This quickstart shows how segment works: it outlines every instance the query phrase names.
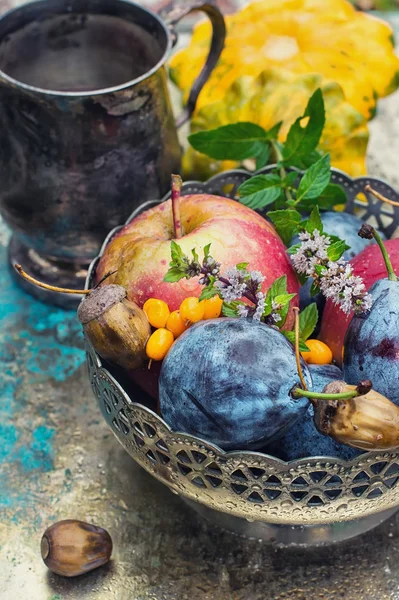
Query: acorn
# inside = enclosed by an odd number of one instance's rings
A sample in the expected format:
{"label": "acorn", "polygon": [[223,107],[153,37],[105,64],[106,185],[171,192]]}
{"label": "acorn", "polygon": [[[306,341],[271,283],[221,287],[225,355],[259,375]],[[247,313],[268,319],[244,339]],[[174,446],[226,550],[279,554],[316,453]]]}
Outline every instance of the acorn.
{"label": "acorn", "polygon": [[120,285],[104,285],[88,290],[74,290],[50,286],[35,279],[25,273],[20,265],[14,265],[19,274],[26,279],[38,286],[56,292],[84,295],[77,312],[80,321],[83,327],[85,334],[92,344],[95,350],[102,358],[130,371],[140,368],[147,360],[145,349],[147,341],[151,333],[151,328],[144,311],[133,302],[127,299],[127,291]]}
{"label": "acorn", "polygon": [[41,540],[41,555],[46,566],[54,573],[67,577],[74,577],[88,572],[107,563],[110,559],[112,551],[112,540],[109,534],[105,529],[77,520],[62,520],[49,527],[44,533]]}
{"label": "acorn", "polygon": [[350,385],[343,381],[333,381],[324,388],[323,394],[360,394],[347,399],[316,400],[314,404],[314,419],[315,425],[319,432],[329,436],[338,442],[366,451],[392,450],[399,447],[399,407],[384,396],[374,390],[370,390],[371,382],[363,382],[358,386]]}

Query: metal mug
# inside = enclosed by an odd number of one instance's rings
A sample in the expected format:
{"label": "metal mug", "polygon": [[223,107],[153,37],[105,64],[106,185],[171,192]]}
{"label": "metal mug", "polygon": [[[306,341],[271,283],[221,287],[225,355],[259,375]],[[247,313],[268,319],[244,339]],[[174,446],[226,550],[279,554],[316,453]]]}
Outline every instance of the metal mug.
{"label": "metal mug", "polygon": [[[162,197],[168,190],[171,173],[180,170],[181,151],[176,129],[189,119],[201,90],[218,60],[224,45],[225,27],[223,16],[212,3],[191,0],[180,7],[172,6],[161,17],[142,7],[126,0],[39,0],[17,8],[0,17],[0,211],[13,232],[9,248],[9,261],[20,263],[33,275],[53,285],[77,288],[84,284],[86,266],[97,253],[108,231],[124,222],[132,211],[147,200]],[[211,47],[204,67],[194,84],[183,114],[175,121],[168,92],[165,63],[177,38],[174,25],[192,11],[201,11],[209,17],[213,28]],[[57,295],[24,283],[29,291],[45,300],[65,306],[75,304],[74,298],[67,295]]]}

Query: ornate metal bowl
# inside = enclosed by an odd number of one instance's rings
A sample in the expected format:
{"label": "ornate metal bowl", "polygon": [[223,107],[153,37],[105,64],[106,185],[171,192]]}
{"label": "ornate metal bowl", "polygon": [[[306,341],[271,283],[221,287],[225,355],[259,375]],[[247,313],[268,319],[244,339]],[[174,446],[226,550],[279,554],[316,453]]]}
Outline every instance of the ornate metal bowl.
{"label": "ornate metal bowl", "polygon": [[[328,543],[352,537],[373,527],[394,513],[399,507],[399,452],[366,453],[349,462],[329,457],[310,457],[287,463],[262,453],[243,451],[225,452],[211,443],[171,429],[152,409],[151,401],[118,370],[103,362],[87,342],[87,359],[91,385],[105,420],[119,441],[133,458],[146,470],[193,506],[199,512],[216,523],[235,532],[285,544],[315,544]],[[368,184],[390,198],[399,201],[399,195],[384,182],[368,177],[353,179],[335,169],[331,180],[344,188],[348,197],[346,212],[357,213],[391,237],[399,226],[399,208],[381,204],[370,196],[363,202],[356,197]],[[190,182],[184,184],[183,193],[211,193],[234,198],[238,186],[252,175],[246,171],[234,170],[215,176],[206,183]],[[145,203],[140,210],[133,213],[128,222],[142,211],[162,201],[158,200]],[[91,285],[99,257],[91,264],[87,284]],[[121,228],[115,228],[104,242],[101,255],[110,240]],[[270,167],[261,172],[268,172]]]}

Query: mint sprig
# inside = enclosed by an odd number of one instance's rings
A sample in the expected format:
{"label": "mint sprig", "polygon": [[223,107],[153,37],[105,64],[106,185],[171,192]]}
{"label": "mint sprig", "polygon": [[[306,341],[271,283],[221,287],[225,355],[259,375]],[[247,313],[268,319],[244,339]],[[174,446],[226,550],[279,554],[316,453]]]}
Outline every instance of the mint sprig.
{"label": "mint sprig", "polygon": [[[242,162],[248,159],[254,159],[257,170],[270,163],[276,166],[268,175],[256,175],[242,184],[238,189],[239,199],[241,203],[255,210],[261,210],[270,207],[276,210],[291,208],[306,211],[311,210],[313,206],[318,205],[324,210],[332,209],[336,205],[346,203],[346,194],[339,186],[330,183],[331,175],[329,154],[323,155],[317,150],[325,123],[325,110],[323,96],[321,90],[317,89],[309,100],[303,115],[294,122],[289,131],[285,143],[281,143],[277,138],[282,124],[278,123],[268,131],[258,125],[248,122],[241,122],[220,127],[216,129],[196,133],[189,136],[189,141],[194,149],[216,160],[233,160]],[[298,170],[304,171],[302,178]]]}

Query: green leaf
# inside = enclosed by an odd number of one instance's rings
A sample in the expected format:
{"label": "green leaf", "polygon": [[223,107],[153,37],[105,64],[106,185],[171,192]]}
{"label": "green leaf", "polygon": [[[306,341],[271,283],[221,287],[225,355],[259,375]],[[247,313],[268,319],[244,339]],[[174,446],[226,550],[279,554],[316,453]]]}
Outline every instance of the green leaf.
{"label": "green leaf", "polygon": [[313,281],[310,290],[310,296],[313,297],[317,295],[320,291],[320,289],[318,285],[314,282]]}
{"label": "green leaf", "polygon": [[267,296],[268,295],[270,294],[273,299],[277,297],[278,296],[285,294],[287,291],[287,277],[288,276],[284,275],[274,281],[270,288],[268,290]]}
{"label": "green leaf", "polygon": [[256,175],[245,182],[238,188],[238,192],[240,195],[240,202],[246,206],[253,209],[261,209],[274,202],[279,197],[281,189],[281,178],[276,174],[269,174],[267,175]]}
{"label": "green leaf", "polygon": [[319,208],[327,210],[338,204],[346,204],[347,200],[347,196],[343,188],[339,185],[330,183],[325,189],[322,193],[317,199],[317,203]]}
{"label": "green leaf", "polygon": [[310,303],[304,310],[300,312],[299,319],[300,339],[305,341],[311,336],[315,329],[318,322],[318,311],[316,303]]}
{"label": "green leaf", "polygon": [[[282,332],[287,339],[291,342],[294,347],[295,345],[295,332],[293,331],[282,331]],[[302,352],[306,352],[311,351],[302,339],[300,339],[299,342],[299,351]]]}
{"label": "green leaf", "polygon": [[287,245],[289,244],[294,234],[297,232],[298,226],[301,220],[301,214],[295,210],[288,209],[286,210],[282,210],[272,211],[268,213],[268,217],[270,218],[283,242]]}
{"label": "green leaf", "polygon": [[297,201],[313,199],[318,198],[324,191],[328,185],[331,179],[330,160],[330,155],[326,154],[308,169],[303,176],[299,185],[297,193]]}
{"label": "green leaf", "polygon": [[302,170],[306,170],[321,158],[323,155],[320,151],[316,150],[315,150],[309,154],[302,157],[299,161],[295,161],[295,165],[291,165],[297,167],[301,169]]}
{"label": "green leaf", "polygon": [[344,253],[347,248],[348,248],[346,243],[345,242],[340,240],[334,243],[328,247],[327,252],[328,257],[332,262],[339,260]]}
{"label": "green leaf", "polygon": [[171,243],[171,254],[172,262],[177,263],[181,263],[181,261],[185,258],[186,258],[181,248],[176,242],[172,240]]}
{"label": "green leaf", "polygon": [[256,170],[260,170],[261,169],[268,164],[268,160],[269,162],[271,148],[269,144],[265,144],[259,151],[259,152],[255,158],[256,158]]}
{"label": "green leaf", "polygon": [[268,140],[277,142],[278,140],[278,135],[280,131],[283,121],[280,121],[269,130],[267,132],[267,138]]}
{"label": "green leaf", "polygon": [[287,252],[289,255],[293,255],[297,253],[297,252],[301,246],[301,244],[299,243],[294,245],[289,248],[288,248]]}
{"label": "green leaf", "polygon": [[316,230],[322,233],[323,231],[323,225],[322,223],[318,206],[316,206],[312,211],[308,220],[304,222],[304,224],[306,231],[310,234],[314,234],[312,233]]}
{"label": "green leaf", "polygon": [[314,266],[314,270],[316,274],[320,277],[322,277],[327,270],[327,267],[323,265],[317,264]]}
{"label": "green leaf", "polygon": [[248,122],[238,122],[240,123],[226,125],[213,130],[203,131],[191,135],[187,138],[194,149],[216,160],[232,160],[241,161],[250,158],[254,158],[262,155],[263,150],[267,137],[267,132],[261,127],[255,124]]}
{"label": "green leaf", "polygon": [[[325,123],[325,113],[324,102],[321,90],[317,89],[309,100],[307,107],[303,116],[297,119],[290,129],[283,150],[283,160],[285,165],[294,166],[296,161],[300,160],[309,155],[315,150],[319,142]],[[305,117],[309,117],[307,124],[302,126],[302,122]]]}
{"label": "green leaf", "polygon": [[299,175],[299,173],[295,171],[291,171],[293,172],[288,173],[282,182],[284,188],[285,187],[292,187],[296,181]]}
{"label": "green leaf", "polygon": [[164,277],[163,281],[165,282],[174,283],[181,280],[181,279],[186,278],[186,274],[181,268],[177,267],[170,267],[168,271]]}
{"label": "green leaf", "polygon": [[211,278],[211,282],[203,289],[201,294],[199,300],[200,301],[212,298],[218,294],[219,293],[217,289],[214,285],[215,281],[215,278]]}
{"label": "green leaf", "polygon": [[210,254],[211,242],[204,247],[204,260],[205,260],[210,257]]}
{"label": "green leaf", "polygon": [[296,296],[296,293],[291,294],[285,293],[286,294],[281,294],[274,297],[274,301],[279,304],[284,305],[289,304],[292,299]]}
{"label": "green leaf", "polygon": [[223,316],[227,317],[234,318],[238,317],[237,308],[238,303],[234,302],[228,303],[224,302],[222,306],[222,312]]}
{"label": "green leaf", "polygon": [[197,263],[199,263],[199,257],[197,253],[195,248],[193,249],[192,250],[193,260]]}
{"label": "green leaf", "polygon": [[236,267],[239,270],[244,270],[244,272],[247,268],[249,264],[249,263],[242,262],[242,263],[237,264]]}

